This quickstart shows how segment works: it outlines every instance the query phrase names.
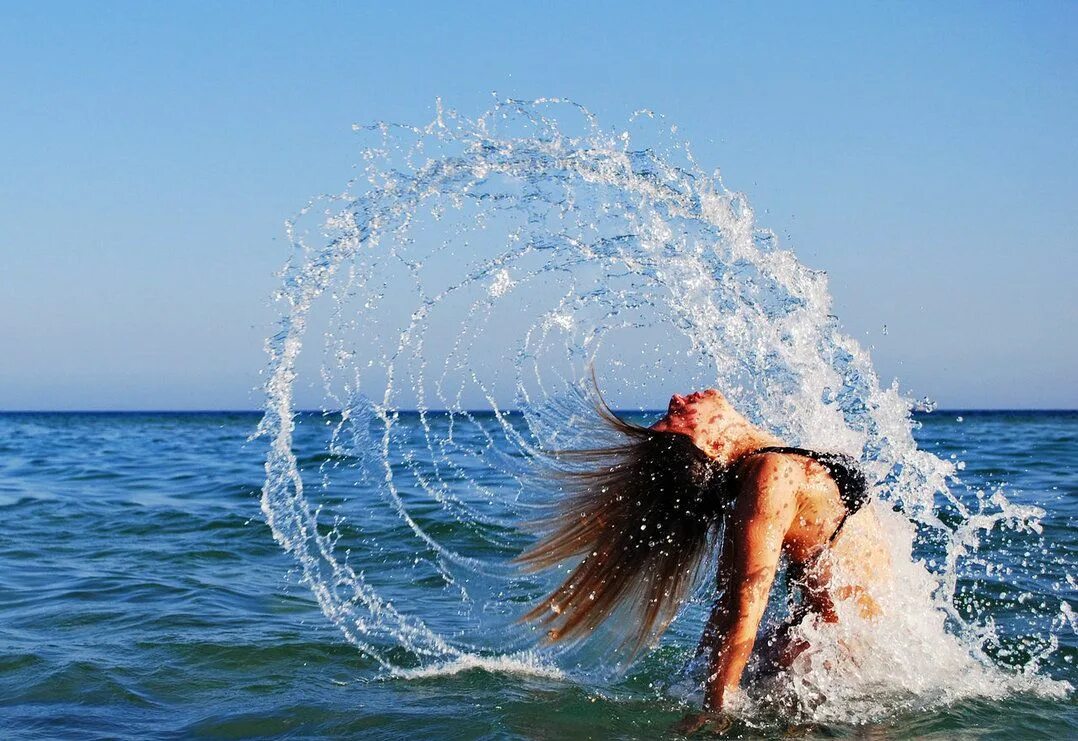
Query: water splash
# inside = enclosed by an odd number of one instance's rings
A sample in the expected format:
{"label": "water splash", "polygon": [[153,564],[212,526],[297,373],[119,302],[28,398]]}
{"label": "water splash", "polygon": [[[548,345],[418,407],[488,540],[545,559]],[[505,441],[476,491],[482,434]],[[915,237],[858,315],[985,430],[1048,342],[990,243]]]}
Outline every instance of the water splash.
{"label": "water splash", "polygon": [[[961,495],[956,465],[915,447],[910,405],[895,386],[881,387],[867,354],[832,316],[826,275],[803,265],[757,222],[747,200],[700,167],[661,116],[639,111],[624,128],[604,129],[587,110],[566,100],[502,101],[474,120],[443,109],[423,128],[382,124],[356,128],[365,139],[361,173],[343,193],[316,198],[287,228],[294,251],[282,274],[280,331],[266,342],[270,358],[266,412],[259,431],[271,440],[261,507],[277,541],[292,555],[323,611],[348,640],[391,672],[431,673],[475,666],[549,674],[567,670],[588,678],[602,660],[586,646],[536,656],[531,635],[513,621],[550,581],[516,574],[507,562],[528,542],[519,526],[549,494],[528,465],[546,449],[595,442],[581,383],[593,362],[614,407],[654,409],[674,390],[717,385],[751,419],[794,445],[844,451],[862,460],[875,481],[881,514],[893,506],[906,514],[890,523],[893,554],[904,569],[891,652],[877,652],[887,662],[853,667],[842,685],[839,655],[820,654],[788,688],[798,708],[817,717],[866,718],[917,702],[944,701],[1014,686],[1015,673],[998,671],[983,651],[993,640],[992,624],[957,606],[957,577],[982,535],[1000,526],[1035,527],[1040,511],[1013,506],[1000,494],[971,501]],[[693,603],[669,634],[671,644],[690,645],[697,638],[702,606]],[[934,571],[915,560],[918,543],[932,544],[943,556]],[[301,461],[294,452],[301,434],[325,454]],[[325,410],[321,417],[297,416],[297,394]],[[816,643],[837,647],[865,637],[817,635]],[[1044,689],[1031,657],[1020,676]]]}

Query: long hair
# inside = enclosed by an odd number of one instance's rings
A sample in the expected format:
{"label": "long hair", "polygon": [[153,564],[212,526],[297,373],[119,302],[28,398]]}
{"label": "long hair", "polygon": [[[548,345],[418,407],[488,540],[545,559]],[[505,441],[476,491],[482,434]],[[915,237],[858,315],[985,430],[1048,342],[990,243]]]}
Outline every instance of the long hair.
{"label": "long hair", "polygon": [[622,419],[610,409],[595,386],[594,405],[601,421],[624,441],[607,447],[558,451],[552,454],[556,461],[570,463],[554,472],[563,494],[553,505],[553,515],[536,523],[542,538],[516,559],[528,572],[546,569],[572,558],[581,558],[563,582],[520,619],[545,625],[549,643],[583,638],[614,613],[623,610],[629,624],[618,648],[628,648],[633,655],[659,638],[677,614],[678,609],[695,585],[721,518],[727,469],[714,462],[684,434],[656,431]]}

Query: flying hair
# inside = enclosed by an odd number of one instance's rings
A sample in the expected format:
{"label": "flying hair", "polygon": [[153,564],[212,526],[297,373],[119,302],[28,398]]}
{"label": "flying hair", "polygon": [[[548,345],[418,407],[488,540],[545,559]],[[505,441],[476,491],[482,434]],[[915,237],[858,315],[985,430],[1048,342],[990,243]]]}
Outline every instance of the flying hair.
{"label": "flying hair", "polygon": [[552,471],[560,496],[551,504],[552,515],[533,523],[541,538],[515,560],[527,571],[542,571],[569,559],[580,559],[563,582],[520,618],[522,622],[533,621],[547,628],[548,643],[584,639],[615,613],[626,620],[626,630],[618,646],[634,655],[661,637],[696,584],[721,519],[726,469],[717,464],[686,435],[649,429],[621,418],[604,401],[593,376],[593,405],[601,423],[623,441],[604,447],[553,451],[549,454],[558,465]]}

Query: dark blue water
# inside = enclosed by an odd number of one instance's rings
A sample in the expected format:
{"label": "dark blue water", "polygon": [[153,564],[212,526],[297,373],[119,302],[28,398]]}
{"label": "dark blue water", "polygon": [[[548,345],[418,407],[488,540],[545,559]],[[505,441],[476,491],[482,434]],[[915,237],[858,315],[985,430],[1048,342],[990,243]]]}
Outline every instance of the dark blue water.
{"label": "dark blue water", "polygon": [[[0,508],[5,526],[0,541],[0,735],[9,738],[80,738],[213,737],[650,738],[663,735],[687,709],[677,698],[651,690],[680,666],[679,647],[661,648],[620,681],[599,687],[561,679],[474,670],[419,679],[388,678],[341,637],[290,573],[295,563],[277,547],[258,510],[266,443],[247,441],[259,418],[247,413],[163,414],[0,414]],[[923,416],[917,439],[928,451],[965,461],[965,482],[988,491],[1003,483],[1010,501],[1044,508],[1043,534],[993,530],[963,572],[957,608],[994,619],[1001,639],[987,649],[1001,667],[1030,670],[1030,656],[1045,655],[1035,672],[1078,685],[1078,644],[1060,604],[1076,602],[1073,572],[1078,556],[1078,412],[939,412]],[[1078,736],[1078,711],[1072,698],[1017,692],[1003,699],[971,699],[937,709],[901,711],[863,726],[773,728],[803,736],[1064,738]],[[298,455],[322,453],[324,438],[300,434]],[[733,735],[762,732],[734,725]],[[926,538],[922,555],[932,556],[932,538]]]}

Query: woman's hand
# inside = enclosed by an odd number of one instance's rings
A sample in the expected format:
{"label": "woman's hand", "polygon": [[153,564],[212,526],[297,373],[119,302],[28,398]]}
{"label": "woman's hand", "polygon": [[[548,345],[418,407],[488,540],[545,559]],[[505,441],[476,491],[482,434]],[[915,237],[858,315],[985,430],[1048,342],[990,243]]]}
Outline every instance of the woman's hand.
{"label": "woman's hand", "polygon": [[728,713],[714,710],[688,714],[671,729],[676,733],[687,736],[693,735],[700,731],[704,731],[710,734],[723,734],[733,725],[733,718]]}

